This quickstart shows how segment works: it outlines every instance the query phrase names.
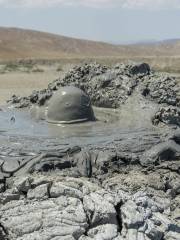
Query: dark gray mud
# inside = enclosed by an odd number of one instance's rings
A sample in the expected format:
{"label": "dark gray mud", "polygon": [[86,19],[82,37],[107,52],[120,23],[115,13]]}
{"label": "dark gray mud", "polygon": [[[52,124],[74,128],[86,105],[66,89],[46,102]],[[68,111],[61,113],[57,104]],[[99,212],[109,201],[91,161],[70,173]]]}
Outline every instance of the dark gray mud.
{"label": "dark gray mud", "polygon": [[[0,150],[0,239],[21,240],[58,240],[71,239],[88,240],[92,239],[103,240],[134,240],[147,240],[151,239],[164,240],[180,240],[180,135],[178,111],[179,107],[179,87],[175,79],[162,74],[153,73],[147,64],[133,65],[118,65],[111,69],[95,64],[76,67],[63,78],[55,81],[45,90],[34,92],[31,96],[24,98],[13,97],[9,103],[19,108],[26,107],[26,109],[16,110],[14,108],[0,112],[1,119]],[[56,125],[48,124],[45,120],[45,111],[48,106],[48,100],[59,87],[72,84],[80,87],[90,95],[93,105],[100,108],[93,108],[98,121],[69,125]],[[172,114],[158,114],[162,107],[178,110],[170,112]]]}

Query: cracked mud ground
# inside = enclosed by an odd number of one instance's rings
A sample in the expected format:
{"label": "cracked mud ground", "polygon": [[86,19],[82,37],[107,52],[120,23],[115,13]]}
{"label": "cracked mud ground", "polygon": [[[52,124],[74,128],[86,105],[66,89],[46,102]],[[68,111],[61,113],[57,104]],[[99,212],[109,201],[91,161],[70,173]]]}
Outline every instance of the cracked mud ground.
{"label": "cracked mud ground", "polygon": [[[89,94],[94,106],[120,109],[121,118],[117,124],[107,125],[112,127],[112,133],[102,139],[94,136],[94,141],[72,141],[67,138],[63,139],[55,137],[29,136],[14,134],[7,132],[0,134],[0,163],[1,167],[0,178],[0,240],[56,240],[71,239],[88,240],[92,239],[103,240],[142,240],[150,239],[165,240],[180,240],[180,135],[179,124],[180,120],[179,109],[179,86],[174,78],[165,75],[152,72],[147,64],[135,65],[119,65],[110,69],[96,64],[77,66],[65,76],[65,78],[56,80],[45,89],[40,92],[34,92],[30,97],[20,98],[14,96],[10,102],[17,107],[28,107],[35,104],[41,106],[45,106],[48,100],[59,87],[72,84],[81,88]],[[131,130],[126,128],[129,124],[125,125],[125,120],[132,122]],[[134,111],[128,114],[132,109],[128,107],[134,103]],[[136,124],[142,118],[141,124]],[[130,116],[135,122],[129,120]]]}

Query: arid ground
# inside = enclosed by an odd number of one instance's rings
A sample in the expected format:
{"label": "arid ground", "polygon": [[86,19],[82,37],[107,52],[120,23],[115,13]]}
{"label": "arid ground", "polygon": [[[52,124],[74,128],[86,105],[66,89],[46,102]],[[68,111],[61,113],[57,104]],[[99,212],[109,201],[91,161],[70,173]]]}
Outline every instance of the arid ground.
{"label": "arid ground", "polygon": [[[0,73],[0,103],[1,105],[5,104],[8,99],[14,94],[18,95],[19,96],[26,96],[32,93],[33,90],[39,90],[47,87],[48,84],[57,78],[61,75],[61,76],[73,65],[68,65],[64,66],[60,69],[60,66],[57,64],[53,64],[55,65],[49,66],[45,65],[36,67],[41,70],[36,72],[30,71],[32,72],[26,72],[23,70],[14,70],[2,73]],[[58,67],[59,69],[60,71],[58,71]],[[2,64],[1,67],[2,69]]]}

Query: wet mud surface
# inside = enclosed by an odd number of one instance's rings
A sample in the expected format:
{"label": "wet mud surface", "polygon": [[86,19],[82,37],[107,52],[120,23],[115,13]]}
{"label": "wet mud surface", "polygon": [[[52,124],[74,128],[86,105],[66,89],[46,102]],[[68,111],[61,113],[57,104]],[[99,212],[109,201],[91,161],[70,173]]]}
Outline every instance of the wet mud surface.
{"label": "wet mud surface", "polygon": [[[35,92],[29,97],[23,98],[13,97],[8,104],[22,109],[3,107],[0,115],[0,240],[46,240],[73,239],[86,240],[95,239],[100,240],[147,239],[168,240],[180,240],[180,157],[179,100],[179,87],[175,80],[169,77],[151,72],[148,65],[116,66],[112,70],[95,64],[76,67],[62,79],[54,81],[44,92]],[[45,110],[48,106],[48,98],[56,91],[55,86],[74,84],[80,88],[80,82],[82,87],[91,97],[94,108],[95,115],[99,121],[79,124],[65,125],[54,125],[46,122]],[[92,93],[91,85],[95,89]],[[167,109],[162,111],[161,107]]]}

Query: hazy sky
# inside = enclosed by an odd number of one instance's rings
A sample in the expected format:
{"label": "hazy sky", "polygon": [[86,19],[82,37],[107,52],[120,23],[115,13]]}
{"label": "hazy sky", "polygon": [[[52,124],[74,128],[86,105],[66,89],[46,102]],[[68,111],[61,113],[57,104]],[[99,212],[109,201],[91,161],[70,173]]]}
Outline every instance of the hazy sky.
{"label": "hazy sky", "polygon": [[147,40],[156,40],[174,38],[180,38],[180,0],[0,0],[0,26],[10,26],[41,30],[79,38],[82,38],[107,41],[116,43],[133,42]]}

